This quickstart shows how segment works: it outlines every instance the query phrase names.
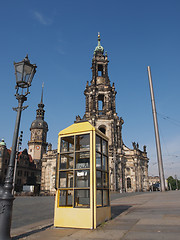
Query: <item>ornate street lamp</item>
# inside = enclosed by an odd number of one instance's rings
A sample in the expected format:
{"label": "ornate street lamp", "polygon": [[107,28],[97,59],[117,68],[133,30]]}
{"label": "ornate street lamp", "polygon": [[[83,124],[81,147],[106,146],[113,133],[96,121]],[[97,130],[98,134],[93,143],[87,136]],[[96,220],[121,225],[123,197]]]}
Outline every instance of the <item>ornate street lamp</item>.
{"label": "ornate street lamp", "polygon": [[24,101],[28,100],[26,96],[31,92],[29,92],[29,88],[31,85],[32,80],[36,71],[37,66],[35,64],[31,64],[29,60],[27,55],[22,62],[14,63],[16,79],[16,87],[15,85],[16,92],[15,96],[18,101],[18,106],[15,110],[17,111],[17,115],[16,120],[14,132],[12,145],[12,149],[11,154],[4,185],[3,187],[0,187],[0,240],[7,240],[11,239],[10,234],[11,223],[12,215],[12,210],[14,197],[12,189],[13,189],[13,180],[15,161],[17,142],[19,130],[21,115],[22,110],[23,110],[28,106],[24,107],[22,106],[24,102]]}

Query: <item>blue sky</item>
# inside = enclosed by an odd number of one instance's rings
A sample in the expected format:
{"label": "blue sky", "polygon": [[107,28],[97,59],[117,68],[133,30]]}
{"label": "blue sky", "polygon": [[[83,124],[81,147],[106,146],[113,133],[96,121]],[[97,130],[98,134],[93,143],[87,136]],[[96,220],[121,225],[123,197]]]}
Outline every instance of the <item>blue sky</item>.
{"label": "blue sky", "polygon": [[0,130],[0,139],[4,138],[9,148],[11,147],[16,115],[12,108],[17,106],[17,101],[14,96],[15,92],[15,79],[13,62],[21,61],[28,52],[30,61],[37,64],[37,71],[30,89],[30,94],[26,103],[30,106],[23,112],[20,130],[24,130],[23,148],[27,148],[27,143],[30,138],[29,128],[36,115],[37,104],[40,102],[42,81],[45,84],[44,90],[45,118],[49,126],[48,139],[56,149],[58,132],[73,123],[76,115],[83,116],[85,111],[85,98],[83,93],[87,82],[91,80],[91,62],[94,50],[97,44],[97,33],[101,32],[101,44],[108,53],[109,65],[109,75],[111,82],[114,82],[117,93],[116,98],[116,108],[118,115],[125,119],[122,132],[125,145],[132,148],[132,141],[138,142],[141,150],[146,144],[149,160],[149,175],[158,175],[156,151],[150,95],[148,82],[147,65],[151,66],[152,77],[156,103],[162,148],[165,176],[177,174],[180,179],[180,115],[179,104],[180,96],[179,92],[180,86],[179,74],[180,56],[180,0],[167,0],[125,0],[100,1],[79,0],[27,1],[22,0],[12,1],[7,0],[0,3],[0,67],[1,71],[0,84],[1,109]]}

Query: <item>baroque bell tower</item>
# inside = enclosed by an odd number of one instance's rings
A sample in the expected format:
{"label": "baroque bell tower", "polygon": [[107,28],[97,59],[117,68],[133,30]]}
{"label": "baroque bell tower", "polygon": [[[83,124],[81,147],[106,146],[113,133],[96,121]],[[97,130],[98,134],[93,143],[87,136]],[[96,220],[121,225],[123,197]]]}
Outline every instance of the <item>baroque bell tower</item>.
{"label": "baroque bell tower", "polygon": [[108,136],[109,140],[109,161],[111,173],[111,189],[113,190],[117,189],[120,182],[121,168],[120,163],[122,162],[121,155],[122,148],[123,144],[121,131],[123,123],[124,123],[123,119],[118,117],[116,111],[116,104],[115,100],[116,94],[114,83],[111,85],[108,74],[108,57],[106,51],[104,55],[104,49],[101,45],[100,40],[100,35],[98,32],[98,44],[94,51],[92,62],[92,78],[91,83],[87,82],[86,87],[84,94],[86,98],[86,108],[84,118],[88,120],[92,124],[101,131]]}
{"label": "baroque bell tower", "polygon": [[[91,83],[87,82],[86,87],[84,94],[86,98],[86,109],[84,117],[88,120],[95,126],[109,137],[110,145],[115,144],[119,147],[122,147],[122,141],[121,130],[123,122],[123,119],[118,117],[116,111],[116,105],[115,101],[116,93],[114,83],[111,85],[108,74],[108,62],[107,51],[104,55],[104,49],[100,43],[100,35],[98,32],[98,45],[94,51],[94,55],[92,61],[92,78]],[[117,137],[114,136],[117,135]]]}
{"label": "baroque bell tower", "polygon": [[44,115],[45,113],[43,101],[43,87],[45,86],[42,86],[42,91],[41,100],[39,104],[38,103],[38,108],[36,111],[36,118],[32,123],[30,129],[31,133],[31,137],[29,142],[28,143],[29,149],[28,147],[28,152],[32,157],[32,158],[37,164],[41,164],[42,155],[46,152],[47,144],[46,140],[47,136],[48,129],[48,125],[46,121],[44,121]]}

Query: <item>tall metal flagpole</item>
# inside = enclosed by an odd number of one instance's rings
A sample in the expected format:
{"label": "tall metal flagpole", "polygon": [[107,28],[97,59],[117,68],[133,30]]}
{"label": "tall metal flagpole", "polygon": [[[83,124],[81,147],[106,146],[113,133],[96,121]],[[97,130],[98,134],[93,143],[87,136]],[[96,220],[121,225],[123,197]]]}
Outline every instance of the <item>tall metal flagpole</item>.
{"label": "tall metal flagpole", "polygon": [[164,174],[162,158],[161,149],[159,134],[158,125],[156,109],[154,95],[152,82],[150,66],[147,67],[148,72],[149,82],[151,97],[152,109],[154,124],[155,135],[156,143],[157,154],[158,162],[159,173],[161,185],[161,191],[164,192],[165,190],[165,183]]}

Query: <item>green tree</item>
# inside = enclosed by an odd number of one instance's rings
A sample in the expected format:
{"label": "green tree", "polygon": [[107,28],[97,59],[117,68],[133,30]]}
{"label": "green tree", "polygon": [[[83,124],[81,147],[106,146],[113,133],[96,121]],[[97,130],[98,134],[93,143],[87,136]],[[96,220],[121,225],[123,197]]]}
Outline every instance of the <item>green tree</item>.
{"label": "green tree", "polygon": [[176,179],[175,179],[171,176],[170,175],[167,179],[168,183],[168,188],[172,190],[176,190],[177,188],[178,187],[179,190],[180,188],[180,180],[177,180],[177,185],[178,185],[177,187],[176,184]]}

